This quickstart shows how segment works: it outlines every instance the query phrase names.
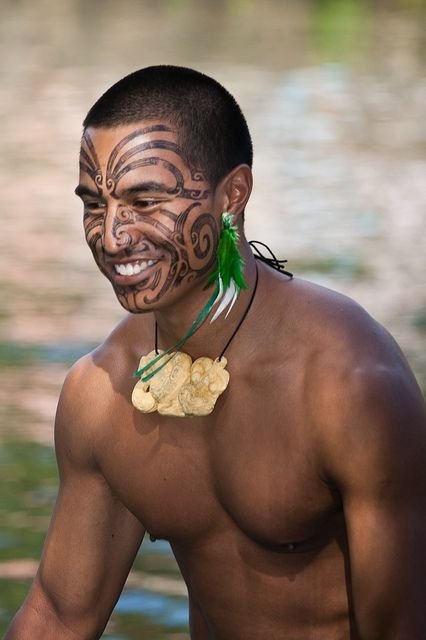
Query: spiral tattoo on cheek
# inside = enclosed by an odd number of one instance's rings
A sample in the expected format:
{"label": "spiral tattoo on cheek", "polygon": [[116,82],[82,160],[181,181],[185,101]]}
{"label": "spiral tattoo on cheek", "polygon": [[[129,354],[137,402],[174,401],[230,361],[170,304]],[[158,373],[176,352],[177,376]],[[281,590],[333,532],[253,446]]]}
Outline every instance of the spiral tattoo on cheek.
{"label": "spiral tattoo on cheek", "polygon": [[[96,214],[86,209],[84,216],[84,225],[87,242],[102,273],[111,280],[119,301],[126,309],[136,312],[158,302],[171,289],[203,277],[212,269],[215,263],[215,252],[218,241],[218,229],[216,221],[211,212],[205,210],[205,202],[210,196],[210,190],[186,185],[180,166],[188,167],[177,143],[161,137],[161,133],[173,131],[162,123],[133,131],[122,139],[113,149],[108,159],[105,177],[102,172],[95,147],[87,130],[83,135],[80,159],[80,172],[88,176],[100,197],[107,195],[117,202],[112,213]],[[169,176],[168,184],[173,186],[164,187],[168,201],[159,204],[152,213],[142,213],[132,206],[121,204],[116,192],[123,177],[134,170],[139,170],[138,175],[143,178],[143,167],[148,168],[158,167]],[[107,225],[121,256],[143,260],[144,249],[150,255],[159,256],[158,268],[150,268],[149,275],[130,286],[118,285],[105,267],[106,252],[104,242]],[[206,183],[203,172],[189,169],[191,183]],[[177,163],[170,162],[170,151],[177,157]],[[147,134],[158,134],[155,139],[146,139]],[[167,158],[163,157],[162,151],[168,151]],[[185,205],[179,208],[179,202]]]}

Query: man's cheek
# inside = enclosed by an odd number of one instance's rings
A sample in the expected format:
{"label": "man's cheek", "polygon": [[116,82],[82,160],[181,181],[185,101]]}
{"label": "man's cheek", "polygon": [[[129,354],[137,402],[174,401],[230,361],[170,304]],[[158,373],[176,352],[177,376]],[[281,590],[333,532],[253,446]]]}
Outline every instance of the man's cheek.
{"label": "man's cheek", "polygon": [[95,261],[98,267],[105,276],[109,277],[103,265],[102,256],[103,256],[102,241],[102,225],[98,223],[91,226],[90,230],[85,229],[85,233],[86,241],[91,251]]}
{"label": "man's cheek", "polygon": [[90,220],[88,217],[84,222],[84,230],[86,241],[92,252],[95,252],[95,248],[98,243],[102,238],[102,223],[95,219]]}
{"label": "man's cheek", "polygon": [[182,228],[182,243],[188,263],[188,270],[193,272],[197,275],[202,275],[213,266],[215,259],[215,253],[218,241],[218,231],[216,222],[213,216],[208,212],[199,213],[194,210],[194,215],[188,217],[186,224]]}

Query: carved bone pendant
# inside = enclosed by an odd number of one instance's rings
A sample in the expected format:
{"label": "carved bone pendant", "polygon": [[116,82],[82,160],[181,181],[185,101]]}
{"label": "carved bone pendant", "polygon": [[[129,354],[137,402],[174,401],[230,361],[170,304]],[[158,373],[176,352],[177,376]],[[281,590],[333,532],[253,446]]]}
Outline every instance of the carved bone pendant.
{"label": "carved bone pendant", "polygon": [[[216,360],[206,357],[197,358],[193,363],[190,356],[183,352],[175,352],[173,358],[147,382],[137,381],[132,394],[132,404],[139,410],[146,413],[157,411],[163,415],[180,417],[209,415],[213,410],[217,399],[227,387],[229,380],[229,373],[225,369],[227,362],[225,357]],[[158,355],[153,351],[141,358],[138,369],[143,368]]]}

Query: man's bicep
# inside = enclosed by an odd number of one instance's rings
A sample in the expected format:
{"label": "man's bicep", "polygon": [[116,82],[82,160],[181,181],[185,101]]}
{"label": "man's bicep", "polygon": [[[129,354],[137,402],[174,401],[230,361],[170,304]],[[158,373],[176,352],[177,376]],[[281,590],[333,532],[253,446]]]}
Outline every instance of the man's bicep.
{"label": "man's bicep", "polygon": [[402,640],[409,637],[413,640],[423,639],[426,626],[426,615],[424,607],[426,596],[426,433],[424,404],[416,387],[403,369],[380,368],[372,371],[357,372],[350,382],[346,399],[340,404],[341,412],[328,438],[327,461],[329,474],[339,489],[343,501],[348,537],[350,561],[350,578],[355,619],[362,640]]}
{"label": "man's bicep", "polygon": [[344,503],[350,561],[350,574],[351,594],[354,610],[354,615],[361,640],[422,640],[426,627],[426,611],[424,605],[426,594],[426,552],[424,543],[426,532],[426,516],[424,502],[411,500],[409,504],[382,505],[373,499],[346,496]]}
{"label": "man's bicep", "polygon": [[108,421],[107,407],[95,403],[96,396],[90,386],[103,383],[96,379],[97,371],[86,370],[92,366],[86,360],[76,365],[64,385],[58,407],[55,428],[55,443],[60,479],[60,489],[45,544],[39,570],[35,584],[51,603],[62,622],[70,626],[81,625],[83,629],[97,629],[105,624],[120,593],[144,534],[143,526],[113,493],[98,467],[96,460],[96,443]]}
{"label": "man's bicep", "polygon": [[142,539],[144,531],[140,523],[111,493],[103,479],[93,474],[86,477],[67,478],[59,493],[57,502],[49,529],[36,581],[54,608],[61,621],[72,629],[78,630],[80,624],[85,631],[89,627],[97,629],[105,624],[120,593]]}

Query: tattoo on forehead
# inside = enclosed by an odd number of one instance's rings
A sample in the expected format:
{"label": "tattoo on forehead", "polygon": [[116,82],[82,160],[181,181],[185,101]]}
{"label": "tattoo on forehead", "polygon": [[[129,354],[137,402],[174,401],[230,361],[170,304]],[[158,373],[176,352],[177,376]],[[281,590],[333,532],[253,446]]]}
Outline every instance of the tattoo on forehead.
{"label": "tattoo on forehead", "polygon": [[[170,289],[205,275],[211,270],[215,262],[215,251],[218,240],[218,231],[215,219],[211,213],[202,210],[202,202],[210,195],[208,190],[189,188],[185,187],[183,174],[175,164],[153,154],[148,156],[145,152],[163,149],[171,151],[183,159],[179,145],[165,139],[142,141],[131,147],[132,142],[148,133],[172,131],[168,126],[158,124],[142,129],[136,130],[116,144],[108,159],[105,177],[102,173],[94,145],[88,133],[84,133],[80,163],[81,170],[90,176],[101,196],[104,188],[113,197],[117,198],[115,191],[122,177],[133,170],[145,166],[161,166],[173,176],[174,186],[167,191],[169,195],[191,201],[181,212],[171,211],[164,202],[160,205],[155,216],[145,214],[126,204],[117,203],[110,225],[110,231],[120,249],[121,254],[128,258],[143,259],[143,245],[148,247],[147,256],[163,256],[157,269],[150,270],[150,274],[135,286],[125,287],[113,283],[117,296],[124,307],[132,311],[137,311],[147,305],[157,302]],[[105,254],[103,240],[105,220],[103,216],[95,216],[87,209],[84,218],[86,238],[101,271],[108,277],[103,261]],[[206,181],[201,171],[191,171],[191,180],[195,182]]]}
{"label": "tattoo on forehead", "polygon": [[[130,172],[141,167],[152,166],[162,166],[173,176],[175,184],[167,190],[168,194],[187,199],[199,200],[209,197],[209,190],[191,189],[185,188],[183,175],[176,165],[154,154],[141,157],[144,152],[151,150],[169,150],[176,154],[186,164],[181,148],[174,142],[164,139],[157,139],[139,143],[135,145],[130,145],[134,140],[152,132],[172,132],[173,130],[165,125],[158,124],[136,130],[126,136],[115,146],[110,155],[107,163],[106,176],[103,177],[95,147],[89,133],[85,131],[82,139],[80,159],[80,171],[89,175],[95,185],[100,196],[104,187],[111,196],[117,197],[116,190],[121,179]],[[198,182],[206,181],[203,173],[199,170],[195,170],[189,167],[192,181]]]}
{"label": "tattoo on forehead", "polygon": [[99,194],[103,193],[101,188],[103,180],[100,165],[95,148],[89,135],[86,131],[83,136],[80,153],[80,170],[83,172],[88,174],[96,186]]}

